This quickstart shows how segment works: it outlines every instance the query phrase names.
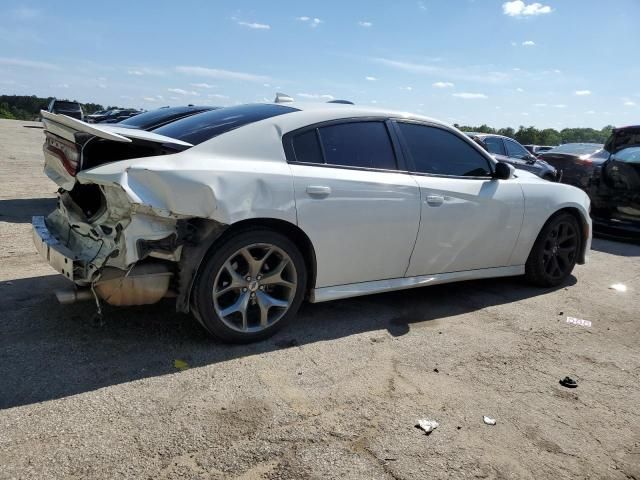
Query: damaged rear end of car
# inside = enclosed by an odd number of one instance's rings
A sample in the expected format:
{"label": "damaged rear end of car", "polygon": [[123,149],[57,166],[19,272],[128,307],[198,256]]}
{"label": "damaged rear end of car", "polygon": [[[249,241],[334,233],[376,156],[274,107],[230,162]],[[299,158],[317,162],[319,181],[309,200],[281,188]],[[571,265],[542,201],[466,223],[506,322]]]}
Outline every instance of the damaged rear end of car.
{"label": "damaged rear end of car", "polygon": [[[138,178],[140,172],[133,167],[122,167],[121,163],[176,154],[189,148],[191,144],[148,132],[133,130],[122,135],[117,131],[125,129],[95,127],[65,116],[43,112],[45,172],[59,187],[57,207],[48,217],[33,217],[33,238],[38,251],[55,269],[75,284],[65,291],[57,292],[58,300],[67,303],[94,296],[112,305],[137,305],[154,303],[166,296],[175,296],[176,292],[173,283],[177,271],[183,245],[190,231],[188,223],[189,215],[180,215],[164,209],[154,209],[129,187],[129,182]],[[96,175],[95,168],[109,164],[114,167]]]}

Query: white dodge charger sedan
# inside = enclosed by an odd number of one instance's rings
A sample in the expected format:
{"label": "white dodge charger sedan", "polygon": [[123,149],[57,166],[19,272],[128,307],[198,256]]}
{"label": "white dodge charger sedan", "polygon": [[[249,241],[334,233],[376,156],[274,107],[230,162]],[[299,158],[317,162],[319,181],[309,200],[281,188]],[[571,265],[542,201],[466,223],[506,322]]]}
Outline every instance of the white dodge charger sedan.
{"label": "white dodge charger sedan", "polygon": [[588,195],[571,186],[549,182],[495,160],[469,138],[452,127],[424,116],[334,103],[309,104],[277,103],[242,105],[209,111],[170,123],[151,132],[91,125],[65,116],[42,112],[45,129],[45,173],[60,186],[58,208],[47,217],[33,217],[34,243],[44,259],[76,285],[56,294],[63,303],[86,298],[115,305],[149,304],[173,296],[178,311],[191,312],[211,334],[225,341],[244,342],[265,338],[293,319],[303,299],[316,302],[463,280],[523,275],[535,284],[548,287],[562,283],[577,263],[584,263],[592,241]]}

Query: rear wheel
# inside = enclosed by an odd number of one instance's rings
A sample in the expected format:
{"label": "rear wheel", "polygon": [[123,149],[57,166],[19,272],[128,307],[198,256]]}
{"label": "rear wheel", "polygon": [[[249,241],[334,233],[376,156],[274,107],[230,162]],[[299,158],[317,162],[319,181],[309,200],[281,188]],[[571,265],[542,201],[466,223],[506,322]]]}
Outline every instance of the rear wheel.
{"label": "rear wheel", "polygon": [[525,277],[534,284],[547,287],[556,286],[562,283],[571,273],[576,263],[581,245],[581,240],[579,224],[575,217],[568,213],[562,212],[551,218],[542,229],[531,251],[525,266]]}
{"label": "rear wheel", "polygon": [[291,320],[295,316],[302,301],[306,285],[306,271],[304,259],[295,245],[283,235],[271,230],[251,230],[238,233],[229,237],[210,254],[197,280],[194,291],[195,313],[198,319],[211,334],[226,342],[245,343],[269,337]]}

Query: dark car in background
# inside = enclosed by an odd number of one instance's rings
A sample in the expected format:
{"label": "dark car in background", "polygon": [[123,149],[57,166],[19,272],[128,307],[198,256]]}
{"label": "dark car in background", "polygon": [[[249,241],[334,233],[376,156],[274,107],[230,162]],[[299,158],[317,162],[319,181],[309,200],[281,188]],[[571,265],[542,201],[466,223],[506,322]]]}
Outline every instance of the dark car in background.
{"label": "dark car in background", "polygon": [[134,109],[111,109],[101,115],[95,115],[88,119],[90,121],[87,123],[117,123],[138,114],[142,113],[141,111]]}
{"label": "dark car in background", "polygon": [[538,159],[528,151],[519,143],[511,138],[499,135],[473,132],[463,132],[490,153],[499,161],[508,163],[519,169],[526,170],[531,172],[540,177],[550,181],[557,181],[558,177],[556,169],[544,161]]}
{"label": "dark car in background", "polygon": [[640,240],[640,125],[615,129],[605,144],[604,150],[608,158],[594,168],[593,174],[587,192],[591,199],[592,205],[591,214],[594,226],[599,232],[625,238]]}
{"label": "dark car in background", "polygon": [[537,157],[541,154],[554,148],[554,146],[546,145],[524,145],[525,149],[526,149],[532,154]]}
{"label": "dark car in background", "polygon": [[85,115],[84,120],[85,122],[90,123],[95,123],[95,119],[100,118],[105,115],[108,111],[109,110],[99,110],[87,115]]}
{"label": "dark car in background", "polygon": [[68,116],[79,120],[83,120],[84,116],[82,108],[80,104],[76,101],[60,100],[53,98],[50,102],[46,110],[51,113],[67,115]]}
{"label": "dark car in background", "polygon": [[172,122],[189,116],[219,108],[220,107],[186,105],[188,106],[170,107],[165,107],[142,113],[126,119],[118,123],[119,127],[134,128],[149,131],[168,124]]}
{"label": "dark car in background", "polygon": [[540,155],[539,159],[555,167],[559,173],[562,183],[566,183],[585,190],[588,186],[595,167],[602,164],[608,157],[608,153],[603,148],[603,144],[587,143],[567,143],[554,148]]}

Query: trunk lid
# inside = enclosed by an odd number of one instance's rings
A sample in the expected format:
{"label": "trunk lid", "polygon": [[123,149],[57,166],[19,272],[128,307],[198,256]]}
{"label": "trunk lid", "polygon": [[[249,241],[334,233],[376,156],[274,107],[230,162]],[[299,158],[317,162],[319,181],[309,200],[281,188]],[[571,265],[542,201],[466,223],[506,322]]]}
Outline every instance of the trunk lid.
{"label": "trunk lid", "polygon": [[[65,190],[71,191],[76,182],[76,174],[83,169],[86,158],[85,147],[93,140],[98,139],[119,144],[133,144],[155,145],[159,148],[166,146],[180,149],[189,148],[193,145],[183,141],[141,130],[112,126],[89,124],[65,115],[54,114],[46,111],[41,111],[46,139],[43,149],[45,160],[44,173],[59,186]],[[127,155],[119,148],[117,157],[113,161],[125,160]],[[138,149],[131,147],[131,155],[127,158],[135,158],[141,156]]]}

